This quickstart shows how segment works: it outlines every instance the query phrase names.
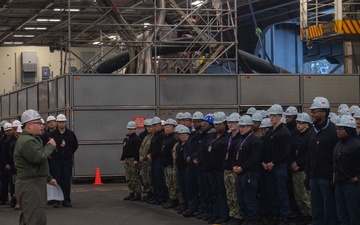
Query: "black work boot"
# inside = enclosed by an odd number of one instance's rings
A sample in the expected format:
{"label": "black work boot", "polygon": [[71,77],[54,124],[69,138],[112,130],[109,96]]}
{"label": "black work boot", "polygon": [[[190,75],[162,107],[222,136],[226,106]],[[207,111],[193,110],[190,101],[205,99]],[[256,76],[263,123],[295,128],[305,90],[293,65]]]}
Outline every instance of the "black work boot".
{"label": "black work boot", "polygon": [[141,200],[141,194],[137,194],[132,198],[129,200],[133,201],[137,201]]}
{"label": "black work boot", "polygon": [[122,199],[125,200],[130,200],[135,197],[134,193],[130,193],[129,196],[128,196]]}
{"label": "black work boot", "polygon": [[172,200],[165,206],[162,207],[165,209],[169,209],[174,208],[178,206],[178,202],[176,200]]}

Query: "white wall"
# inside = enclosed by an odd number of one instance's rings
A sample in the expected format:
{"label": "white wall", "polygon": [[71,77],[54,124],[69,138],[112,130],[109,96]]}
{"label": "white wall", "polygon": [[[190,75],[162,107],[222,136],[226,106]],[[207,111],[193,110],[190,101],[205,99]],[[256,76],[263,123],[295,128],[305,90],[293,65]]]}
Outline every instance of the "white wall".
{"label": "white wall", "polygon": [[[16,47],[0,47],[0,95],[19,89],[23,87],[21,76],[21,52],[36,52],[38,61],[37,66],[37,81],[41,81],[42,66],[49,66],[51,71],[52,76],[54,77],[60,75],[60,70],[61,62],[60,51],[56,51],[53,53],[50,52],[49,47],[21,46]],[[100,50],[100,48],[74,48],[70,49],[78,56],[81,57],[81,52],[94,52],[97,54]],[[81,61],[72,55],[73,59],[75,60],[71,62],[71,66],[74,66],[79,69],[83,65]],[[63,62],[65,59],[65,54],[63,51]],[[66,66],[66,71],[68,71],[68,63]]]}

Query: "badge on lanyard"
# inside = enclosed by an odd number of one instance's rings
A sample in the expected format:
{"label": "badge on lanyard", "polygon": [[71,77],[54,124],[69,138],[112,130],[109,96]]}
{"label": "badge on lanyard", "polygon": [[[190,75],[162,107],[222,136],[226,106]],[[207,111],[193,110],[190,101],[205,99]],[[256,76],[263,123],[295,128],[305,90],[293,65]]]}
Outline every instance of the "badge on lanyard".
{"label": "badge on lanyard", "polygon": [[212,149],[212,145],[209,145],[208,150],[209,154],[210,153]]}

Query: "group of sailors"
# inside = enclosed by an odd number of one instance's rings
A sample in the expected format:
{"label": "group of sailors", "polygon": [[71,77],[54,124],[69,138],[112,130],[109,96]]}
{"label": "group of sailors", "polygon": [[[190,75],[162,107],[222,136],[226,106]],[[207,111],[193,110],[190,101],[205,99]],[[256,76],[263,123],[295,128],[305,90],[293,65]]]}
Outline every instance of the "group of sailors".
{"label": "group of sailors", "polygon": [[175,119],[161,120],[158,116],[144,121],[145,131],[137,135],[135,121],[130,121],[127,125],[127,134],[124,140],[121,161],[124,167],[130,193],[124,200],[146,202],[150,204],[162,205],[165,209],[173,208],[185,217],[195,217],[203,220],[210,224],[237,224],[248,225],[255,224],[286,225],[290,223],[320,225],[360,225],[359,189],[358,180],[360,168],[360,109],[356,106],[349,107],[345,104],[339,105],[338,114],[330,112],[330,103],[325,97],[316,97],[310,108],[311,116],[305,112],[298,112],[296,107],[290,106],[284,111],[281,105],[274,104],[267,111],[251,108],[242,116],[235,112],[227,116],[224,112],[216,112],[205,116],[200,112],[196,112],[192,115],[188,112],[177,114]]}

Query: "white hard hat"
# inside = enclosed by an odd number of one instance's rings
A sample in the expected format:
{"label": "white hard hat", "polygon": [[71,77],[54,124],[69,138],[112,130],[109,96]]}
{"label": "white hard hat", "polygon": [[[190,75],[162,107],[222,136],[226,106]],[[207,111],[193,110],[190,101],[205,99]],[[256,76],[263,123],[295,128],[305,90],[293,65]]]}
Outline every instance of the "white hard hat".
{"label": "white hard hat", "polygon": [[179,112],[179,114],[178,112],[175,118],[178,119],[183,119],[184,113],[183,112]]}
{"label": "white hard hat", "polygon": [[360,108],[356,110],[353,117],[356,118],[360,118]]}
{"label": "white hard hat", "polygon": [[12,126],[13,128],[17,127],[22,126],[21,122],[19,120],[15,120],[12,122]]}
{"label": "white hard hat", "polygon": [[340,121],[340,117],[339,116],[335,114],[334,116],[330,117],[330,121],[335,124],[339,123]]}
{"label": "white hard hat", "polygon": [[22,133],[22,129],[21,126],[18,126],[16,130],[17,133]]}
{"label": "white hard hat", "polygon": [[151,122],[151,125],[160,124],[161,124],[161,119],[158,117],[154,117]]}
{"label": "white hard hat", "polygon": [[145,119],[144,124],[144,126],[151,126],[151,119]]}
{"label": "white hard hat", "polygon": [[257,113],[253,114],[251,118],[253,120],[251,121],[256,121],[261,122],[263,119],[262,115],[260,113]]}
{"label": "white hard hat", "polygon": [[248,126],[252,126],[253,124],[252,118],[248,115],[243,115],[240,119],[238,123],[239,125]]}
{"label": "white hard hat", "polygon": [[340,104],[338,107],[338,113],[341,109],[345,108],[348,108],[349,110],[349,106],[346,104]]}
{"label": "white hard hat", "polygon": [[308,113],[304,112],[297,114],[297,116],[296,121],[310,123],[311,125],[312,121],[312,120]]}
{"label": "white hard hat", "polygon": [[52,121],[56,121],[56,118],[54,116],[50,115],[49,117],[48,115],[46,122]]}
{"label": "white hard hat", "polygon": [[330,109],[330,105],[328,100],[324,97],[316,97],[313,101],[312,105],[310,106],[310,110],[315,109]]}
{"label": "white hard hat", "polygon": [[268,113],[269,111],[269,115],[283,115],[283,110],[282,106],[278,104],[275,104],[270,107]]}
{"label": "white hard hat", "polygon": [[161,126],[164,126],[165,124],[165,120],[161,120]]}
{"label": "white hard hat", "polygon": [[174,130],[174,133],[178,133],[181,126],[182,125],[177,125]]}
{"label": "white hard hat", "polygon": [[166,120],[164,124],[165,125],[173,125],[175,128],[177,126],[177,122],[173,119],[170,118]]}
{"label": "white hard hat", "polygon": [[346,107],[344,107],[338,110],[338,114],[340,117],[344,115],[351,115],[350,109]]}
{"label": "white hard hat", "polygon": [[4,124],[4,131],[12,130],[13,128],[12,129],[12,124],[7,122],[7,123]]}
{"label": "white hard hat", "polygon": [[39,113],[36,110],[30,109],[27,110],[22,113],[21,119],[21,123],[24,124],[31,121],[41,119],[41,117]]}
{"label": "white hard hat", "polygon": [[352,128],[356,128],[356,122],[355,118],[349,115],[345,115],[341,117],[339,123],[336,124],[336,126],[347,127]]}
{"label": "white hard hat", "polygon": [[178,133],[181,134],[186,134],[184,133],[189,134],[190,134],[190,132],[189,128],[183,125],[181,125],[178,130]]}
{"label": "white hard hat", "polygon": [[266,119],[267,113],[267,111],[265,110],[261,110],[260,113],[264,119],[265,117]]}
{"label": "white hard hat", "polygon": [[133,121],[129,121],[127,124],[126,128],[129,129],[136,129],[136,123]]}
{"label": "white hard hat", "polygon": [[271,127],[273,126],[271,122],[270,118],[264,118],[261,123],[260,126],[260,128],[264,128]]}
{"label": "white hard hat", "polygon": [[184,112],[183,115],[182,119],[192,119],[192,115],[188,112]]}
{"label": "white hard hat", "polygon": [[252,114],[256,113],[256,108],[254,107],[250,107],[249,109],[248,107],[246,114],[250,115],[254,115]]}
{"label": "white hard hat", "polygon": [[67,121],[66,116],[63,114],[59,114],[58,116],[57,114],[56,121],[58,122],[62,122]]}
{"label": "white hard hat", "polygon": [[292,106],[290,106],[286,109],[285,114],[287,116],[294,116],[298,115],[298,111],[296,107]]}
{"label": "white hard hat", "polygon": [[352,105],[350,108],[350,113],[353,114],[355,113],[358,108],[359,110],[359,106],[355,105]]}
{"label": "white hard hat", "polygon": [[226,114],[223,112],[216,112],[213,117],[214,119],[214,124],[218,124],[222,123],[226,121]]}
{"label": "white hard hat", "polygon": [[237,122],[238,123],[240,119],[235,113],[233,113],[227,117],[226,120],[228,122]]}
{"label": "white hard hat", "polygon": [[8,122],[4,120],[3,119],[0,123],[0,128],[4,127],[4,124]]}
{"label": "white hard hat", "polygon": [[204,119],[204,115],[200,112],[198,111],[194,113],[192,117],[193,120],[203,120]]}
{"label": "white hard hat", "polygon": [[45,122],[43,118],[39,119],[41,120],[42,124],[45,124]]}

